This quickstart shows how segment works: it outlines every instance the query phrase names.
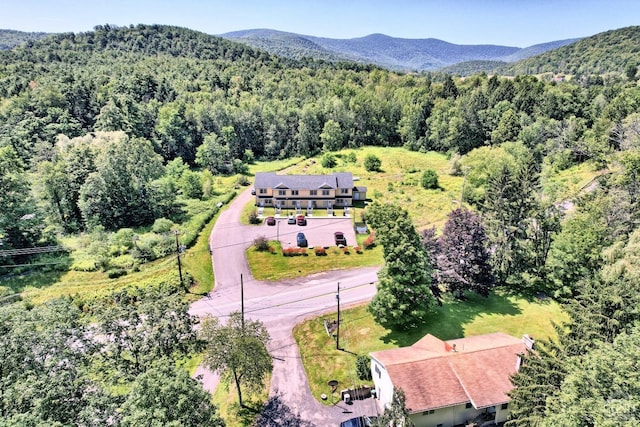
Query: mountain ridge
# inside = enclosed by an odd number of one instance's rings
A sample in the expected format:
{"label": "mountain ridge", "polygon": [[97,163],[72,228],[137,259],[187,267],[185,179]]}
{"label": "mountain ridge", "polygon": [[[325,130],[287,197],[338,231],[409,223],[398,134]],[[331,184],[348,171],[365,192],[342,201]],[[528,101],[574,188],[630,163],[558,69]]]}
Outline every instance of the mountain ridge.
{"label": "mountain ridge", "polygon": [[[328,60],[348,60],[372,64],[397,71],[433,71],[456,64],[473,61],[497,61],[510,63],[576,42],[581,38],[560,40],[529,46],[524,48],[491,44],[465,45],[452,43],[436,38],[399,38],[380,33],[374,33],[361,37],[346,39],[338,39],[313,36],[263,28],[259,29],[241,30],[217,35],[230,40],[248,44],[252,47],[264,49],[273,54],[294,58],[305,56]],[[298,48],[308,42],[304,49]]]}

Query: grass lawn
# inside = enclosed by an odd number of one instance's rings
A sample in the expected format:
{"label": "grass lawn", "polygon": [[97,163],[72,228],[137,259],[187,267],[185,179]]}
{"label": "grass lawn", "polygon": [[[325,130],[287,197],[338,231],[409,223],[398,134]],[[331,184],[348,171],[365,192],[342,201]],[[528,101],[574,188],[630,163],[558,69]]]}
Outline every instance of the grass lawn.
{"label": "grass lawn", "polygon": [[257,394],[250,394],[243,390],[243,400],[245,407],[240,408],[238,404],[238,399],[235,385],[231,385],[221,382],[212,397],[212,401],[218,408],[219,413],[225,422],[226,427],[241,427],[253,425],[256,417],[260,412],[268,399],[270,376],[265,382],[266,386],[264,387],[263,391]]}
{"label": "grass lawn", "polygon": [[[401,148],[377,147],[367,147],[355,150],[345,150],[335,153],[338,163],[335,168],[330,169],[321,167],[320,158],[311,158],[288,169],[286,173],[297,174],[330,174],[334,172],[352,172],[355,180],[354,185],[367,186],[367,198],[373,201],[396,203],[407,210],[418,230],[432,226],[442,228],[449,212],[457,206],[454,201],[459,199],[464,177],[450,176],[448,172],[450,168],[449,161],[445,155],[433,152],[425,153],[414,152]],[[422,172],[426,169],[433,169],[438,175],[440,190],[425,190],[420,183]],[[381,159],[381,172],[367,172],[364,167],[364,157],[371,153]],[[351,152],[356,153],[356,163],[347,162],[346,155]]]}
{"label": "grass lawn", "polygon": [[[282,249],[280,243],[272,240],[270,243],[275,252],[259,252],[252,246],[247,251],[248,262],[255,279],[273,281],[304,276],[315,273],[338,269],[345,269],[379,265],[383,264],[382,247],[377,245],[370,249],[362,250],[360,254],[356,253],[352,247],[348,247],[348,254],[338,247],[329,247],[326,256],[316,256],[313,249],[307,249],[307,256],[286,257],[282,255]],[[358,244],[362,247],[362,242],[369,236],[365,235],[357,235]]]}
{"label": "grass lawn", "polygon": [[382,327],[376,323],[366,309],[366,304],[341,311],[340,345],[345,351],[336,350],[335,340],[327,335],[323,325],[323,319],[335,320],[337,313],[332,313],[305,321],[294,328],[294,336],[299,345],[303,362],[313,395],[320,401],[319,394],[330,392],[326,382],[332,379],[339,380],[338,390],[365,383],[357,378],[355,370],[355,362],[357,355],[367,355],[369,352],[411,345],[428,333],[444,340],[496,332],[503,332],[519,338],[526,333],[537,339],[546,338],[554,334],[551,321],[560,322],[567,318],[557,303],[550,300],[529,300],[518,296],[508,295],[498,290],[486,298],[480,296],[472,295],[464,302],[453,300],[446,301],[442,307],[436,307],[422,325],[407,331],[398,332]]}

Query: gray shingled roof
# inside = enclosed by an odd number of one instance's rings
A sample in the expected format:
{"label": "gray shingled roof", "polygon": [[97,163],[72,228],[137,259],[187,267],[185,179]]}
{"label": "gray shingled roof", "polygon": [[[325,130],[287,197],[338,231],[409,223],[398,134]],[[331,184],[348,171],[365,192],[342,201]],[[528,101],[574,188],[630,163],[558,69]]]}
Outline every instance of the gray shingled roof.
{"label": "gray shingled roof", "polygon": [[332,175],[278,175],[272,172],[259,172],[255,174],[254,188],[273,188],[299,190],[310,189],[322,189],[353,188],[353,181],[352,174],[348,172],[333,173]]}

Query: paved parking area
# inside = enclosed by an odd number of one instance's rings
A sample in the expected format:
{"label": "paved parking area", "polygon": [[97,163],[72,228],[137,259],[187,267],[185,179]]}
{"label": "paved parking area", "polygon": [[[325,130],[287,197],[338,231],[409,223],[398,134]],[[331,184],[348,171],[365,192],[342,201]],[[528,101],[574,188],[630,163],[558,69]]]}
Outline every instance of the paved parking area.
{"label": "paved parking area", "polygon": [[287,217],[275,218],[279,225],[273,226],[264,226],[270,228],[270,234],[276,232],[283,246],[284,247],[297,246],[296,241],[297,233],[303,232],[308,242],[309,247],[325,247],[335,246],[334,232],[339,231],[343,232],[347,241],[347,246],[354,246],[356,242],[354,227],[351,218],[339,217],[307,217],[307,226],[301,226],[287,223]]}

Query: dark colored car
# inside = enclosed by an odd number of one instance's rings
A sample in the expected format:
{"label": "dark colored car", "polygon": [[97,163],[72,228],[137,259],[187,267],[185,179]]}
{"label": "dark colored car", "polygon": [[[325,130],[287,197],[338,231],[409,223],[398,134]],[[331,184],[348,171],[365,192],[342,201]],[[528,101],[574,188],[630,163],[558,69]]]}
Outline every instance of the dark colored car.
{"label": "dark colored car", "polygon": [[377,417],[373,416],[369,417],[370,416],[363,416],[350,419],[341,423],[339,427],[368,427],[377,426]]}
{"label": "dark colored car", "polygon": [[335,232],[334,235],[336,245],[340,246],[341,245],[346,246],[347,244],[346,238],[342,232]]}
{"label": "dark colored car", "polygon": [[296,218],[292,216],[289,216],[287,222],[289,224],[296,224]]}
{"label": "dark colored car", "polygon": [[276,225],[276,221],[274,217],[270,216],[266,218],[265,221],[267,225],[272,226]]}
{"label": "dark colored car", "polygon": [[300,226],[305,226],[307,224],[306,217],[305,219],[304,215],[298,215],[297,218],[297,224]]}
{"label": "dark colored car", "polygon": [[298,233],[297,236],[297,245],[301,247],[307,247],[308,245],[308,243],[304,233]]}

